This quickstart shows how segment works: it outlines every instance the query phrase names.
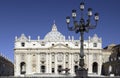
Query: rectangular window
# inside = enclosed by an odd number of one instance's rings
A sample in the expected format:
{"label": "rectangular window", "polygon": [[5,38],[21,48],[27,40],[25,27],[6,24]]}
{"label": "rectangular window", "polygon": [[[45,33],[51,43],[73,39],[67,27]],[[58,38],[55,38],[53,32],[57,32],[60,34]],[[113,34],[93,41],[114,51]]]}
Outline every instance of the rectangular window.
{"label": "rectangular window", "polygon": [[43,42],[42,41],[41,46],[45,46],[45,43]]}
{"label": "rectangular window", "polygon": [[97,47],[97,43],[93,43],[93,47]]}
{"label": "rectangular window", "polygon": [[75,46],[78,46],[78,42],[75,42]]}
{"label": "rectangular window", "polygon": [[86,46],[86,44],[83,45]]}

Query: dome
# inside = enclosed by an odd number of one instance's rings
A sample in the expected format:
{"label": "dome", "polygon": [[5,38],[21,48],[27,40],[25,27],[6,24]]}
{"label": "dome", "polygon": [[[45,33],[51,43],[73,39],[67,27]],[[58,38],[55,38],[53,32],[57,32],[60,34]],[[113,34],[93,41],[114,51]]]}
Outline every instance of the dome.
{"label": "dome", "polygon": [[61,41],[65,40],[65,36],[64,36],[58,31],[57,30],[57,25],[56,27],[55,22],[52,27],[52,30],[49,32],[48,32],[44,38],[44,40],[49,41]]}

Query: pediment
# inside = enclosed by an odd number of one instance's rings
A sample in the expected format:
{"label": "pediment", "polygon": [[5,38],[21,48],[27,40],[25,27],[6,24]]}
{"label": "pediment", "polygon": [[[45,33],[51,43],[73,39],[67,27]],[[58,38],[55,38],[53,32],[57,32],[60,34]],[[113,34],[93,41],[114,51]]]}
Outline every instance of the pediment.
{"label": "pediment", "polygon": [[21,35],[18,39],[18,41],[22,41],[23,42],[28,41],[27,37],[23,34],[21,34]]}
{"label": "pediment", "polygon": [[71,48],[67,45],[61,44],[57,44],[55,45],[50,47],[51,49],[54,48],[58,48],[65,49],[69,49]]}

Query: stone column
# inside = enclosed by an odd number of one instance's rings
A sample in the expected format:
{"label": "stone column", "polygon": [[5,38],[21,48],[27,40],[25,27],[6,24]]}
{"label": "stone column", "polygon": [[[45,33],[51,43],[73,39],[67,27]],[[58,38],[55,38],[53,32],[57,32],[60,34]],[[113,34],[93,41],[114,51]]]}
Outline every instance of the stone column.
{"label": "stone column", "polygon": [[89,57],[88,53],[86,53],[85,60],[85,64],[86,70],[88,68],[89,60],[88,55]]}
{"label": "stone column", "polygon": [[52,59],[51,54],[50,52],[48,59],[49,61],[49,73],[53,73],[51,71],[52,67],[52,63],[50,62],[52,62],[51,57]]}
{"label": "stone column", "polygon": [[37,59],[36,63],[37,61],[36,65],[37,63],[36,68],[37,69],[36,72],[39,73],[40,73],[40,54],[37,55]]}
{"label": "stone column", "polygon": [[68,72],[72,73],[72,60],[71,53],[69,53],[69,65],[70,71]]}
{"label": "stone column", "polygon": [[55,53],[55,73],[58,74],[58,72],[57,69],[58,71],[57,66],[57,53]]}
{"label": "stone column", "polygon": [[46,53],[46,73],[48,73],[49,69],[49,65],[48,61],[49,57],[48,58],[48,53]]}
{"label": "stone column", "polygon": [[[63,65],[63,69],[67,68],[66,67],[66,60],[65,62],[66,56],[64,52],[63,55],[63,63],[62,61]],[[65,71],[62,71],[62,73],[65,73]]]}
{"label": "stone column", "polygon": [[74,75],[75,74],[74,69],[74,57],[72,52],[71,55],[71,71]]}

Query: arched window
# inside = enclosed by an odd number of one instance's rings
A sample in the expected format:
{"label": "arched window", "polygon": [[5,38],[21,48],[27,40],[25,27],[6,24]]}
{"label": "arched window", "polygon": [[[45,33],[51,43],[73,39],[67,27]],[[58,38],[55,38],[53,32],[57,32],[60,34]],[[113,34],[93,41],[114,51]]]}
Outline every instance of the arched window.
{"label": "arched window", "polygon": [[109,65],[109,70],[108,70],[110,74],[112,71],[112,67],[113,66]]}
{"label": "arched window", "polygon": [[60,62],[64,61],[63,60],[63,53],[61,52],[59,53],[58,53],[57,57],[57,61]]}
{"label": "arched window", "polygon": [[22,41],[21,46],[24,47],[25,45],[24,41],[23,43]]}
{"label": "arched window", "polygon": [[21,62],[20,65],[20,72],[21,74],[25,74],[26,72],[26,66],[25,62]]}
{"label": "arched window", "polygon": [[120,60],[120,52],[118,52],[117,55],[117,60]]}
{"label": "arched window", "polygon": [[118,60],[120,60],[120,56],[119,55]]}
{"label": "arched window", "polygon": [[92,69],[93,73],[98,73],[98,63],[96,62],[94,62],[92,66]]}
{"label": "arched window", "polygon": [[41,68],[41,72],[44,73],[45,73],[45,69],[46,69],[44,65],[42,65]]}

